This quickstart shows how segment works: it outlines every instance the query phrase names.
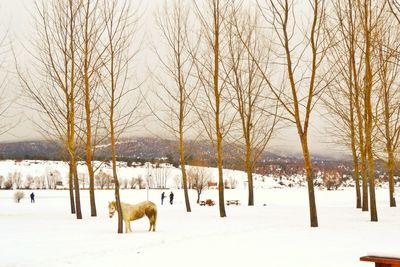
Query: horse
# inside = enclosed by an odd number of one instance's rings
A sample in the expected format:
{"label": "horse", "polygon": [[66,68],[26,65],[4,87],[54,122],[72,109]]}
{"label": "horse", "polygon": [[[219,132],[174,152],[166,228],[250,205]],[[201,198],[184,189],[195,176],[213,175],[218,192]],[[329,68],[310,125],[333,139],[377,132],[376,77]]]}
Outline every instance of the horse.
{"label": "horse", "polygon": [[[121,202],[122,215],[125,225],[125,233],[132,232],[130,225],[130,221],[133,221],[141,218],[145,215],[148,217],[150,224],[149,230],[154,232],[156,227],[157,213],[157,207],[153,202],[149,201],[144,201],[137,204],[133,205],[127,203]],[[114,214],[117,210],[117,206],[115,201],[109,202],[108,208],[109,210],[109,217],[112,218]]]}

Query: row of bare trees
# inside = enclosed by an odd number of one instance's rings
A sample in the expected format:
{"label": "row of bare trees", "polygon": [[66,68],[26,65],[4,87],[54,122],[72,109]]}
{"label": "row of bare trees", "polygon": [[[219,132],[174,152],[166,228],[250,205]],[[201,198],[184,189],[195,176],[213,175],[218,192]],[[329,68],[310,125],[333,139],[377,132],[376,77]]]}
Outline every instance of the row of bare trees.
{"label": "row of bare trees", "polygon": [[[252,178],[253,168],[258,157],[263,152],[277,122],[277,109],[276,101],[271,101],[264,89],[266,84],[256,63],[255,57],[259,60],[268,59],[268,48],[256,38],[257,23],[258,19],[249,18],[231,1],[186,2],[177,0],[165,5],[156,17],[164,46],[156,51],[164,71],[155,76],[161,90],[155,92],[162,105],[154,113],[162,124],[180,140],[180,158],[186,207],[190,213],[190,205],[187,192],[186,158],[184,143],[188,136],[197,135],[207,137],[212,143],[218,168],[219,211],[221,217],[225,217],[223,165],[223,141],[228,138],[236,141],[236,143],[245,145],[245,161],[249,182],[249,205],[254,205]],[[168,52],[163,51],[165,46]],[[246,38],[247,43],[242,41]]]}
{"label": "row of bare trees", "polygon": [[[318,227],[318,222],[313,183],[313,175],[308,136],[313,112],[318,104],[328,110],[326,117],[332,124],[331,132],[336,141],[346,146],[353,155],[357,208],[371,211],[371,221],[378,221],[375,196],[375,161],[380,158],[387,162],[390,190],[390,205],[395,207],[394,190],[394,173],[399,142],[399,81],[398,77],[399,55],[399,5],[397,1],[383,1],[365,0],[351,1],[339,0],[333,1],[313,0],[301,5],[289,0],[268,0],[255,2],[220,0],[196,1],[189,2],[176,0],[164,6],[158,16],[158,25],[167,50],[166,55],[156,50],[165,72],[157,75],[160,86],[156,92],[163,107],[156,117],[180,139],[180,157],[187,211],[191,211],[187,196],[185,166],[186,158],[183,140],[194,132],[208,137],[214,147],[219,179],[219,209],[221,218],[226,216],[224,205],[223,152],[222,146],[226,139],[234,141],[243,148],[243,164],[248,176],[249,205],[254,205],[252,175],[255,163],[268,144],[280,122],[285,126],[292,125],[296,127],[303,154],[309,201],[311,227]],[[308,16],[300,16],[303,11]]]}
{"label": "row of bare trees", "polygon": [[[188,193],[188,176],[185,166],[187,159],[185,141],[194,136],[207,137],[213,145],[218,171],[219,216],[226,217],[224,194],[224,143],[233,141],[242,152],[243,167],[246,171],[248,180],[248,205],[254,205],[253,176],[255,164],[273,137],[276,129],[282,126],[294,126],[300,141],[308,190],[310,225],[317,228],[318,221],[313,182],[313,169],[309,144],[309,133],[315,108],[320,104],[328,110],[327,118],[332,122],[332,129],[337,141],[346,146],[353,155],[357,206],[371,211],[371,221],[378,221],[375,197],[375,161],[378,157],[387,161],[390,189],[390,205],[395,206],[393,177],[400,136],[398,75],[399,57],[399,6],[397,1],[359,0],[311,0],[301,4],[288,0],[237,1],[229,0],[186,1],[175,0],[164,4],[156,17],[160,38],[154,50],[159,60],[161,71],[153,72],[156,82],[155,95],[146,99],[147,106],[169,132],[179,139],[179,145],[182,182],[187,213],[191,211]],[[143,94],[135,94],[131,63],[137,51],[133,49],[138,42],[133,37],[137,23],[137,11],[131,8],[128,0],[41,1],[36,1],[36,34],[32,41],[32,62],[28,70],[17,63],[17,71],[23,88],[31,101],[29,105],[41,115],[40,125],[46,136],[60,141],[70,164],[70,189],[71,211],[82,219],[76,163],[83,155],[89,172],[91,215],[96,216],[94,184],[96,170],[92,164],[97,144],[105,140],[110,142],[117,207],[120,211],[119,186],[116,167],[116,143],[121,134],[142,119],[138,112]],[[119,211],[118,232],[122,232],[122,219]]]}
{"label": "row of bare trees", "polygon": [[[109,142],[111,149],[111,156],[117,206],[120,212],[119,184],[116,169],[116,154],[115,145],[124,130],[138,121],[139,116],[133,117],[139,106],[140,98],[128,100],[136,90],[131,78],[130,64],[136,54],[132,45],[136,22],[136,11],[131,8],[129,1],[119,0],[108,1],[102,0],[35,1],[35,36],[30,44],[33,48],[31,53],[33,60],[27,68],[17,63],[17,71],[23,88],[31,107],[40,114],[41,120],[37,122],[46,138],[59,141],[61,147],[66,153],[69,163],[69,182],[71,206],[71,212],[76,214],[77,220],[82,218],[79,188],[79,179],[76,165],[78,160],[85,159],[89,177],[91,217],[97,215],[94,189],[96,169],[93,165],[96,147],[101,142]],[[118,222],[118,233],[122,232],[122,217],[119,211]]]}
{"label": "row of bare trees", "polygon": [[327,91],[324,103],[330,113],[329,117],[332,123],[332,132],[339,144],[343,145],[351,151],[353,158],[356,187],[356,207],[366,211],[370,210],[372,222],[378,220],[375,196],[375,160],[380,159],[386,162],[389,185],[389,202],[391,207],[396,207],[396,201],[394,195],[394,174],[397,160],[396,153],[399,149],[400,127],[400,108],[399,81],[398,70],[400,61],[399,54],[399,35],[400,26],[397,13],[399,5],[396,1],[380,1],[367,0],[363,1],[333,1],[334,15],[327,25],[337,30],[329,32],[329,37],[333,45],[329,57],[331,69],[336,75],[335,81]]}
{"label": "row of bare trees", "polygon": [[[224,203],[223,154],[222,146],[225,139],[233,140],[244,148],[243,155],[244,166],[248,176],[249,194],[248,205],[254,205],[253,181],[252,175],[256,161],[265,150],[279,121],[285,121],[296,126],[303,151],[309,194],[311,226],[318,226],[313,184],[312,167],[308,143],[308,132],[311,113],[321,93],[330,81],[322,66],[328,47],[324,39],[325,1],[311,1],[308,6],[312,12],[311,27],[299,33],[293,4],[288,1],[267,1],[249,5],[244,1],[228,1],[210,0],[200,2],[195,0],[190,7],[193,12],[187,15],[188,4],[181,1],[174,1],[173,6],[165,6],[162,16],[166,20],[159,20],[160,28],[166,42],[169,46],[169,55],[172,61],[163,64],[176,83],[162,86],[167,96],[172,96],[174,102],[162,101],[175,124],[186,124],[189,128],[201,125],[202,133],[209,138],[215,149],[215,156],[218,168],[219,204],[220,217],[226,217]],[[185,164],[185,152],[181,145],[181,167]],[[197,119],[188,120],[186,114],[192,110]],[[184,116],[179,116],[177,106],[184,107]],[[182,143],[184,131],[179,130],[179,136]],[[188,21],[198,21],[189,25]],[[186,19],[189,15],[194,19]],[[169,120],[166,124],[173,125]]]}

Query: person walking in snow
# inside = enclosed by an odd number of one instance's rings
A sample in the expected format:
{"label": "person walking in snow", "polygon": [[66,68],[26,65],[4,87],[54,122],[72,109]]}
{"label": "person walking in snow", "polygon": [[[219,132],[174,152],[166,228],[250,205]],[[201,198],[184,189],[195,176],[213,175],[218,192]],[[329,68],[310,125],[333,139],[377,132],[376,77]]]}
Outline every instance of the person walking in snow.
{"label": "person walking in snow", "polygon": [[35,203],[35,196],[33,192],[30,194],[31,203]]}
{"label": "person walking in snow", "polygon": [[171,192],[169,196],[170,200],[170,203],[172,206],[173,202],[174,195],[172,191]]}
{"label": "person walking in snow", "polygon": [[166,199],[165,193],[166,192],[162,192],[161,197],[161,205],[163,205],[163,201],[165,197]]}

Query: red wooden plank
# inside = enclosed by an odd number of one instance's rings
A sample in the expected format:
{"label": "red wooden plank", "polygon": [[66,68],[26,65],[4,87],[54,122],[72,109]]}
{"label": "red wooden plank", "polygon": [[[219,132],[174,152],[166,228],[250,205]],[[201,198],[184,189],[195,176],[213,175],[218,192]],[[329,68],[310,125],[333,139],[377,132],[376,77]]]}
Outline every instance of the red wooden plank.
{"label": "red wooden plank", "polygon": [[400,259],[396,258],[374,257],[376,256],[365,256],[360,258],[360,261],[373,262],[377,263],[377,266],[385,266],[400,267]]}

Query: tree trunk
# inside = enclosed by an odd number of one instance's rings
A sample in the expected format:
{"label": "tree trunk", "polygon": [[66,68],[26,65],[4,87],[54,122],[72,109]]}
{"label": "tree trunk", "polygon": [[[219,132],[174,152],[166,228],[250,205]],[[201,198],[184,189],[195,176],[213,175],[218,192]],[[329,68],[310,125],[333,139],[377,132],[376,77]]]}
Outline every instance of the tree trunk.
{"label": "tree trunk", "polygon": [[374,121],[372,109],[371,98],[373,83],[372,79],[371,54],[371,34],[370,15],[369,2],[365,0],[364,5],[364,24],[365,46],[365,76],[364,80],[365,84],[365,98],[366,120],[365,134],[366,142],[366,149],[368,164],[368,169],[370,201],[370,211],[371,221],[378,221],[378,217],[377,212],[375,194],[375,169],[373,152],[372,141],[373,136],[372,135],[373,119]]}
{"label": "tree trunk", "polygon": [[[356,209],[361,208],[361,196],[360,187],[359,168],[359,162],[357,154],[356,143],[356,139],[355,126],[354,117],[353,100],[354,102],[353,95],[353,87],[349,85],[349,97],[350,123],[351,145],[352,154],[354,169],[354,176],[356,191]],[[351,75],[352,71],[350,68],[350,77],[354,77]],[[353,84],[351,80],[349,84]]]}
{"label": "tree trunk", "polygon": [[311,227],[318,227],[318,222],[316,204],[315,197],[313,180],[312,167],[312,163],[310,157],[308,145],[307,135],[303,134],[301,137],[301,142],[304,161],[305,165],[306,173],[306,177],[308,189],[309,203],[310,221]]}
{"label": "tree trunk", "polygon": [[81,207],[80,198],[79,179],[77,171],[76,162],[74,158],[71,161],[72,167],[73,165],[74,175],[74,180],[75,198],[76,214],[76,218],[78,219],[82,219]]}
{"label": "tree trunk", "polygon": [[356,207],[357,209],[362,208],[361,201],[360,179],[359,176],[359,164],[356,150],[355,145],[354,147],[352,143],[352,152],[354,168],[354,176],[356,191]]}
{"label": "tree trunk", "polygon": [[223,171],[222,148],[222,136],[220,118],[220,94],[221,92],[219,86],[219,48],[219,36],[220,32],[219,25],[220,13],[219,0],[214,2],[214,39],[214,68],[213,81],[215,101],[215,122],[217,142],[217,162],[219,182],[218,184],[219,200],[219,205],[220,217],[226,217],[225,205],[224,200],[224,190]]}
{"label": "tree trunk", "polygon": [[377,209],[376,205],[375,190],[375,171],[373,154],[372,149],[372,145],[371,143],[367,141],[368,161],[368,169],[369,183],[370,203],[370,209],[371,221],[378,221]]}
{"label": "tree trunk", "polygon": [[89,187],[90,199],[91,215],[92,217],[96,217],[97,216],[97,212],[95,198],[95,192],[94,179],[94,175],[93,168],[91,160],[90,161],[90,167],[88,164],[89,182]]}
{"label": "tree trunk", "polygon": [[[111,111],[110,118],[110,129],[111,133],[110,134],[111,138],[112,162],[112,166],[114,182],[115,190],[115,198],[117,207],[118,217],[118,228],[117,232],[119,233],[123,233],[123,224],[122,213],[119,188],[120,189],[119,183],[117,175],[116,164],[116,156],[115,141],[114,124],[112,116],[113,116],[113,111]],[[112,101],[112,106],[114,105],[114,101]]]}
{"label": "tree trunk", "polygon": [[246,158],[245,167],[247,175],[248,185],[248,206],[254,206],[254,195],[252,170],[251,153],[250,143],[249,145],[246,145]]}
{"label": "tree trunk", "polygon": [[390,102],[389,98],[390,98],[387,87],[385,84],[383,100],[384,106],[384,115],[385,127],[386,147],[388,160],[387,163],[388,176],[389,188],[389,195],[390,207],[396,207],[396,202],[394,194],[395,189],[394,186],[395,159],[394,154],[393,147],[393,143],[390,131],[391,126],[390,117],[389,106],[390,108]]}
{"label": "tree trunk", "polygon": [[394,185],[394,173],[395,167],[394,154],[391,150],[388,156],[388,170],[389,188],[390,206],[391,207],[396,207],[396,201],[394,193],[395,190]]}
{"label": "tree trunk", "polygon": [[74,172],[71,164],[69,164],[69,192],[70,200],[71,214],[75,214],[76,213],[75,206],[74,192],[73,179],[73,172]]}
{"label": "tree trunk", "polygon": [[[217,114],[216,122],[217,138],[217,158],[218,174],[219,180],[218,185],[219,201],[219,205],[220,217],[226,217],[225,205],[224,196],[224,190],[223,171],[222,150],[222,135],[221,130],[219,124],[219,114]],[[216,112],[219,112],[219,107],[218,105],[218,111]]]}
{"label": "tree trunk", "polygon": [[[186,176],[185,159],[184,138],[183,134],[184,128],[183,130],[184,110],[183,102],[184,94],[186,92],[183,92],[181,83],[179,82],[180,89],[180,108],[179,117],[180,115],[179,122],[179,135],[180,155],[180,159],[182,176],[182,180],[184,192],[185,203],[187,212],[191,212],[190,199],[189,201],[188,191],[187,174]],[[179,80],[180,81],[180,77],[179,76]]]}
{"label": "tree trunk", "polygon": [[92,161],[92,153],[91,149],[92,149],[91,126],[91,118],[90,95],[89,85],[88,68],[88,62],[85,56],[85,64],[84,68],[85,76],[85,97],[86,131],[86,163],[88,171],[89,179],[90,204],[91,210],[91,216],[95,217],[97,214],[95,199],[94,176]]}
{"label": "tree trunk", "polygon": [[187,212],[191,212],[190,199],[189,201],[188,188],[187,177],[185,165],[184,154],[183,140],[180,140],[180,147],[181,147],[180,151],[181,155],[180,156],[181,166],[182,180],[183,184],[184,194],[186,209]]}
{"label": "tree trunk", "polygon": [[[350,53],[351,60],[352,74],[354,81],[354,105],[356,113],[357,119],[357,130],[359,138],[359,144],[358,144],[360,152],[361,162],[362,189],[362,211],[368,211],[368,189],[366,164],[366,156],[364,142],[364,129],[363,125],[364,119],[361,108],[360,101],[361,100],[360,95],[361,90],[359,84],[358,77],[358,73],[355,56],[354,45],[354,37],[352,37],[351,50],[351,55]],[[351,11],[353,3],[349,0],[349,7]]]}
{"label": "tree trunk", "polygon": [[[361,165],[362,187],[362,211],[367,211],[369,210],[368,201],[368,195],[367,164],[364,139],[364,126],[363,128],[364,117],[361,110],[360,103],[360,98],[359,94],[361,89],[356,86],[355,91],[355,101],[354,101],[356,109],[358,124],[359,146],[360,153],[361,157]],[[353,66],[353,73],[355,73],[355,66]],[[357,79],[357,76],[355,76],[355,79]],[[355,62],[352,63],[355,64]]]}
{"label": "tree trunk", "polygon": [[76,161],[75,128],[75,88],[76,84],[75,69],[76,65],[75,56],[76,51],[75,50],[76,46],[74,37],[75,31],[74,30],[75,23],[75,19],[73,6],[71,1],[69,4],[70,19],[69,26],[69,35],[70,40],[69,49],[71,59],[70,60],[71,67],[70,72],[70,85],[69,100],[70,110],[68,121],[70,127],[69,144],[69,148],[70,160],[72,167],[74,171],[74,179],[75,199],[76,213],[77,219],[82,219],[81,207],[80,198],[79,179],[77,171]]}

